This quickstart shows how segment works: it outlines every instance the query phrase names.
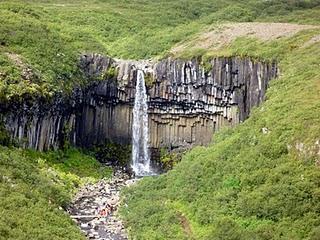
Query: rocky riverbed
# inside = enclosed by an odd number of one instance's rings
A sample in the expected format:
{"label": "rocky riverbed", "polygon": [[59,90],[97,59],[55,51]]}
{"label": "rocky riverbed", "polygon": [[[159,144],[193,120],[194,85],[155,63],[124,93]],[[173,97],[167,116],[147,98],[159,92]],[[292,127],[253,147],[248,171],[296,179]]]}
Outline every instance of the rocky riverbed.
{"label": "rocky riverbed", "polygon": [[136,180],[131,178],[126,174],[116,170],[111,180],[101,180],[94,184],[87,184],[77,193],[68,209],[68,211],[71,216],[77,223],[88,239],[111,240],[124,240],[128,239],[126,231],[121,220],[117,214],[118,207],[120,203],[120,190],[124,187],[133,184]]}

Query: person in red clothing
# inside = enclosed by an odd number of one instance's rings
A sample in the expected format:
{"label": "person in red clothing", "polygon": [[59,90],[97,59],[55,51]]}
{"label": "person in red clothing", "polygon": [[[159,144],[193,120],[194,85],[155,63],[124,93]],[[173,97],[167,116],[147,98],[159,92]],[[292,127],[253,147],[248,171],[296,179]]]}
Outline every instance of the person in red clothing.
{"label": "person in red clothing", "polygon": [[107,214],[107,212],[105,208],[103,209],[98,213],[102,216],[106,216]]}

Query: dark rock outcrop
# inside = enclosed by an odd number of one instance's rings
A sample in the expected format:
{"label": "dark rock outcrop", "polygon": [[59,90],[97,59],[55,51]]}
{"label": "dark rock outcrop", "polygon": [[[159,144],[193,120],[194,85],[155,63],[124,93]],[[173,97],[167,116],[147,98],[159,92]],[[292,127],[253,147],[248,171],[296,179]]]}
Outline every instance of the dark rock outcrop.
{"label": "dark rock outcrop", "polygon": [[277,76],[277,67],[275,63],[267,63],[254,61],[249,58],[232,57],[228,58],[215,58],[204,65],[195,59],[188,61],[172,59],[166,59],[158,62],[148,61],[127,61],[113,59],[96,54],[90,54],[81,56],[80,65],[86,77],[94,80],[100,78],[83,89],[75,89],[71,97],[65,98],[57,96],[53,102],[44,105],[39,101],[27,106],[22,105],[7,109],[2,114],[5,125],[12,137],[18,140],[23,146],[41,150],[52,148],[57,148],[67,141],[74,145],[85,147],[104,142],[106,139],[126,144],[131,142],[132,109],[134,100],[137,69],[141,69],[145,72],[145,76],[148,92],[150,139],[150,147],[155,148],[164,147],[175,148],[209,143],[214,132],[225,126],[233,126],[246,119],[249,115],[252,108],[258,105],[263,101],[269,81]]}

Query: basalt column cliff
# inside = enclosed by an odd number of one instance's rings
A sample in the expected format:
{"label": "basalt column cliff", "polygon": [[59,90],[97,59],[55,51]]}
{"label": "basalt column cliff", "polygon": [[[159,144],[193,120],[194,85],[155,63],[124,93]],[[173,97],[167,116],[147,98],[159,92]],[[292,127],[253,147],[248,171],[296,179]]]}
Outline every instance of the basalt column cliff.
{"label": "basalt column cliff", "polygon": [[166,59],[158,62],[148,61],[127,61],[113,59],[96,54],[89,54],[81,56],[80,66],[87,77],[93,80],[92,84],[82,89],[75,89],[72,95],[67,97],[57,97],[49,104],[40,104],[40,100],[28,105],[11,106],[4,110],[3,120],[12,137],[18,140],[23,146],[43,150],[59,147],[66,139],[75,145],[85,147],[110,140],[120,143],[131,143],[132,111],[135,93],[137,69],[143,70],[147,85],[150,144],[152,148],[168,147],[172,148],[185,147],[209,143],[214,132],[225,126],[232,126],[246,119],[253,107],[258,105],[264,98],[269,81],[277,75],[277,67],[275,63],[267,63],[254,61],[249,58],[232,57],[228,58],[214,58],[206,63],[202,63],[195,59],[188,61],[172,59]]}
{"label": "basalt column cliff", "polygon": [[157,148],[163,146],[180,147],[195,144],[205,144],[210,141],[214,132],[224,126],[232,126],[247,118],[251,108],[263,101],[269,80],[275,77],[277,73],[276,64],[255,62],[247,58],[215,58],[204,66],[196,60],[187,61],[170,59],[166,59],[160,62],[124,61],[105,59],[98,55],[86,55],[81,58],[82,66],[88,77],[97,76],[106,73],[107,80],[99,83],[87,92],[87,99],[82,116],[82,126],[78,135],[82,137],[81,141],[84,145],[101,141],[105,137],[119,141],[125,141],[130,142],[131,136],[132,115],[131,113],[136,81],[137,69],[143,69],[148,87],[148,94],[150,138],[150,146]]}

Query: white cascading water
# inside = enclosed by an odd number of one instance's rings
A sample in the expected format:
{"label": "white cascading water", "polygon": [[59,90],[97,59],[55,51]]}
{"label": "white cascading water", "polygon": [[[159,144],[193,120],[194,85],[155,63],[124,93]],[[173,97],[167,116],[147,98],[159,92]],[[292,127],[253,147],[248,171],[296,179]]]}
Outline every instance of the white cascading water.
{"label": "white cascading water", "polygon": [[148,120],[148,115],[147,111],[148,109],[147,100],[147,96],[145,84],[144,75],[142,71],[138,69],[137,74],[137,78],[135,98],[133,112],[132,138],[132,166],[134,173],[138,176],[143,176],[152,175],[152,171],[150,167],[150,156],[148,146],[149,137]]}

